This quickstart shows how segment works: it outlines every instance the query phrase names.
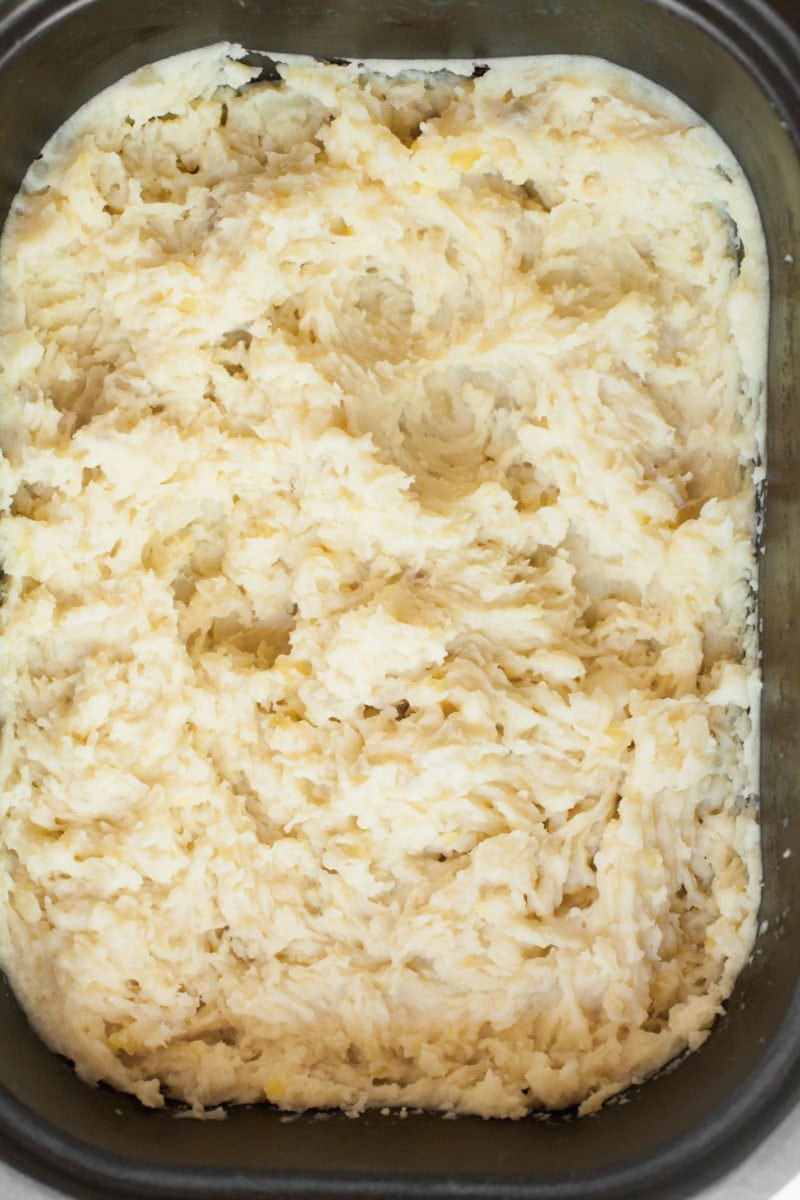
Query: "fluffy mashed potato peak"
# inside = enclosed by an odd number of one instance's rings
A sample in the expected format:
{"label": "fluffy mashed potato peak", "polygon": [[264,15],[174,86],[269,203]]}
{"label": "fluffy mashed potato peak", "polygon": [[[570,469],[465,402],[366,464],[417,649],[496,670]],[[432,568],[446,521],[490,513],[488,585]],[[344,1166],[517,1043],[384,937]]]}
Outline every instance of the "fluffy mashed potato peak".
{"label": "fluffy mashed potato peak", "polygon": [[269,83],[226,45],[145,68],[91,102],[62,129],[26,177],[3,237],[0,282],[2,556],[7,574],[0,646],[3,728],[0,958],[36,1029],[89,1080],[104,1080],[154,1106],[173,1096],[195,1107],[268,1099],[284,1107],[416,1105],[505,1117],[580,1103],[586,1111],[704,1039],[751,947],[760,884],[754,805],[758,686],[754,632],[754,488],[760,477],[766,318],[766,260],[757,209],[738,165],[713,132],[666,93],[598,60],[544,59],[497,64],[482,75],[289,61]]}

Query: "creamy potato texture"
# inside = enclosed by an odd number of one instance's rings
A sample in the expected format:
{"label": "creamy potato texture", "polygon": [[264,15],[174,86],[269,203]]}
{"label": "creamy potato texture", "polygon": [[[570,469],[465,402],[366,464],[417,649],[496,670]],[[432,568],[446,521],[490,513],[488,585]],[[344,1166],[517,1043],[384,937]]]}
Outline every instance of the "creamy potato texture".
{"label": "creamy potato texture", "polygon": [[90,1080],[104,1080],[156,1106],[169,1096],[203,1107],[265,1098],[289,1109],[410,1105],[502,1116],[577,1104],[586,1112],[705,1038],[751,948],[759,889],[758,827],[754,807],[758,682],[754,628],[754,492],[760,477],[767,273],[758,211],[739,167],[715,134],[669,95],[599,60],[541,59],[494,65],[484,74],[290,62],[265,81],[224,45],[142,70],[81,110],[28,173],[3,237],[0,304],[5,592],[2,610],[2,964],[42,1037]]}

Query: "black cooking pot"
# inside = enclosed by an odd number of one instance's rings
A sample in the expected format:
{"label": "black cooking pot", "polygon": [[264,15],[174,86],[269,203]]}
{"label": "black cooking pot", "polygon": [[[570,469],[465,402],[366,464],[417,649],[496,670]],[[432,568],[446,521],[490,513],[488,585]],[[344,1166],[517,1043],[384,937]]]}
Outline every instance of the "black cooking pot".
{"label": "black cooking pot", "polygon": [[[768,496],[761,575],[764,675],[761,793],[765,881],[759,942],[723,1017],[699,1052],[589,1118],[509,1122],[432,1115],[287,1118],[267,1105],[233,1110],[225,1122],[177,1121],[170,1110],[150,1111],[110,1089],[88,1087],[34,1036],[6,985],[0,980],[0,1156],[69,1194],[100,1200],[124,1196],[216,1200],[245,1197],[392,1197],[527,1198],[531,1200],[658,1200],[688,1196],[732,1167],[758,1143],[797,1099],[800,1081],[800,911],[794,901],[800,850],[800,433],[800,321],[792,307],[800,297],[800,38],[759,0],[385,0],[0,0],[0,220],[31,161],[63,120],[94,93],[147,61],[226,38],[252,48],[338,57],[482,58],[514,54],[575,53],[599,55],[640,72],[678,94],[714,125],[742,162],[759,201],[768,239],[772,280],[768,436]],[[799,0],[783,0],[784,17],[800,23]]]}

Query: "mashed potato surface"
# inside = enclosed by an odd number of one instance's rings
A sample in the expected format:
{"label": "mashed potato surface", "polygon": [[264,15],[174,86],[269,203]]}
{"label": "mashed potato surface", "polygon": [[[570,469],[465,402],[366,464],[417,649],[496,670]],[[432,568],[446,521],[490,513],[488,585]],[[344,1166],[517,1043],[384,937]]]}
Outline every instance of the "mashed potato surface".
{"label": "mashed potato surface", "polygon": [[459,74],[290,62],[269,82],[224,45],[144,69],[88,105],[53,140],[27,176],[4,235],[0,276],[3,556],[0,961],[41,1035],[89,1080],[104,1080],[156,1106],[168,1095],[201,1107],[264,1098],[285,1107],[409,1105],[505,1116],[581,1103],[584,1112],[704,1039],[751,947],[759,889],[758,830],[754,806],[758,680],[754,631],[754,492],[760,477],[767,273],[758,211],[739,167],[715,134],[669,95],[601,61],[540,58]]}

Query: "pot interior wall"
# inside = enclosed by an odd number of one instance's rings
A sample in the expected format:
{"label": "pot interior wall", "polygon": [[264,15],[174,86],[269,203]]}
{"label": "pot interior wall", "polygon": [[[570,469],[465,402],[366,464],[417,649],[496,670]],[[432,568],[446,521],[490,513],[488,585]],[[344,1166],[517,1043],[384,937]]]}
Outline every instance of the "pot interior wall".
{"label": "pot interior wall", "polygon": [[[223,38],[257,48],[346,57],[480,57],[537,53],[593,53],[635,69],[672,89],[715,125],[745,166],[760,202],[770,244],[772,279],[768,513],[761,590],[764,666],[762,796],[765,879],[762,919],[768,923],[729,1009],[704,1047],[681,1065],[588,1120],[508,1123],[441,1119],[432,1115],[285,1120],[267,1108],[234,1111],[226,1122],[177,1121],[167,1112],[147,1112],[129,1098],[83,1085],[67,1065],[42,1048],[5,987],[0,994],[0,1036],[2,1043],[0,1123],[45,1146],[45,1121],[65,1134],[52,1153],[69,1156],[69,1137],[129,1160],[165,1166],[351,1172],[363,1181],[370,1172],[393,1172],[399,1178],[427,1173],[441,1181],[456,1172],[507,1180],[525,1174],[545,1190],[560,1179],[577,1196],[682,1195],[746,1151],[777,1112],[777,1094],[796,1086],[800,1022],[796,992],[800,954],[800,920],[793,900],[795,865],[800,858],[800,814],[797,807],[800,632],[800,413],[795,402],[795,378],[800,376],[800,324],[792,328],[791,289],[797,294],[800,257],[800,171],[790,135],[753,74],[714,35],[650,0],[511,0],[422,0],[376,5],[373,0],[284,0],[280,4],[259,0],[95,0],[60,13],[58,3],[31,3],[15,16],[0,10],[0,218],[42,143],[79,104],[138,64]],[[387,1199],[400,1185],[386,1182],[373,1193]],[[17,1100],[34,1115],[33,1124],[17,1118]],[[223,1196],[226,1188],[208,1179],[208,1195]],[[748,1114],[759,1095],[765,1102],[759,1118]],[[554,1196],[531,1182],[524,1194]],[[36,27],[44,12],[50,24]]]}

